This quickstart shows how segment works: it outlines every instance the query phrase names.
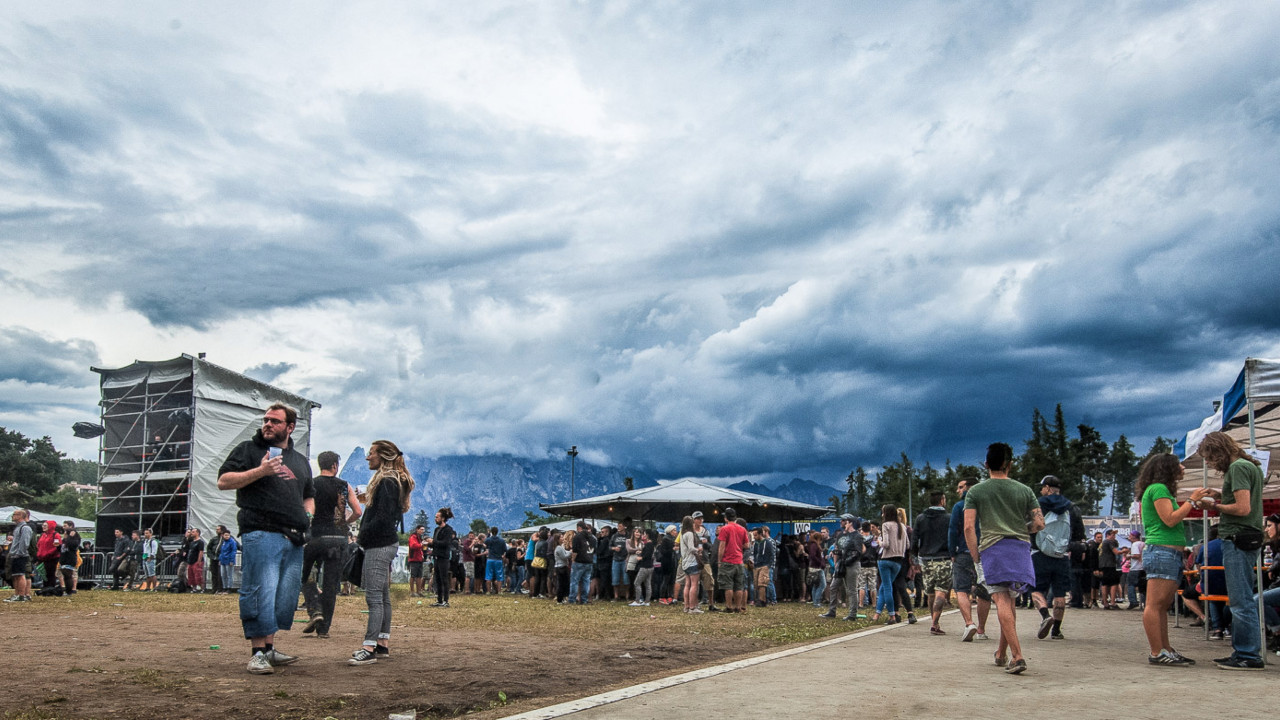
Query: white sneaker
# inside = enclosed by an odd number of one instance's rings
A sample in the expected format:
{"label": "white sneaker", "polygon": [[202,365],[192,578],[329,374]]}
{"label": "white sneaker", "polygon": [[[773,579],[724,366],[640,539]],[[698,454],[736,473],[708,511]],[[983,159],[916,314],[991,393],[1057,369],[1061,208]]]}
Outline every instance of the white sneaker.
{"label": "white sneaker", "polygon": [[974,636],[974,640],[985,641],[990,639],[987,634],[983,633],[978,633]]}
{"label": "white sneaker", "polygon": [[962,642],[971,642],[978,633],[977,630],[978,630],[977,626],[973,624],[968,624],[965,628],[964,632],[961,638]]}
{"label": "white sneaker", "polygon": [[249,673],[262,675],[274,673],[274,669],[268,660],[265,652],[259,651],[254,654],[248,664],[247,669]]}
{"label": "white sneaker", "polygon": [[639,606],[646,607],[650,606],[650,603],[648,602],[641,602]]}
{"label": "white sneaker", "polygon": [[639,601],[634,601],[630,603],[629,604],[630,607],[639,607],[643,605],[644,604]]}

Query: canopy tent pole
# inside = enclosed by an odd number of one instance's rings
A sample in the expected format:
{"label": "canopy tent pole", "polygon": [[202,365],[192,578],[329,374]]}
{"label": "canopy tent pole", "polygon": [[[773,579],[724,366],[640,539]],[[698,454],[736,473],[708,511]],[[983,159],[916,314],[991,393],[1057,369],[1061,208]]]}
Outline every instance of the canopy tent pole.
{"label": "canopy tent pole", "polygon": [[[1263,583],[1263,553],[1259,550],[1257,563],[1255,564],[1256,578],[1255,593],[1259,622],[1259,630],[1261,655],[1265,663],[1267,662],[1266,621],[1263,593],[1265,587]],[[1250,450],[1256,451],[1255,407],[1253,397],[1248,397],[1247,402],[1249,435],[1250,441]],[[1246,384],[1246,393],[1249,393],[1248,384]],[[1261,497],[1256,501],[1261,505]],[[1263,485],[1267,482],[1264,476]]]}

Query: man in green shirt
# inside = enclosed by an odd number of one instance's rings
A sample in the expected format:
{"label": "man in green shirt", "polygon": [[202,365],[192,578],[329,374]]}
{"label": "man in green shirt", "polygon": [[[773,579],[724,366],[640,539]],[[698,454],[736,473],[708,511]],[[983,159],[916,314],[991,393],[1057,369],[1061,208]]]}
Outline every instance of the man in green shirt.
{"label": "man in green shirt", "polygon": [[[975,565],[982,570],[978,581],[985,584],[995,602],[1001,633],[995,657],[995,665],[1004,666],[1009,674],[1021,674],[1027,667],[1016,632],[1015,595],[1035,583],[1035,576],[1031,558],[1030,535],[1044,529],[1043,516],[1035,495],[1028,487],[1008,477],[1013,457],[1012,448],[1004,443],[994,443],[988,447],[986,465],[991,479],[971,488],[965,496],[964,522],[966,543]],[[976,530],[981,526],[981,540]],[[1006,648],[1012,657],[1006,657]]]}
{"label": "man in green shirt", "polygon": [[1221,669],[1238,670],[1261,670],[1266,668],[1261,653],[1260,621],[1254,599],[1253,579],[1255,566],[1260,560],[1259,551],[1263,538],[1262,490],[1263,478],[1259,463],[1245,452],[1230,436],[1222,432],[1211,432],[1205,437],[1197,451],[1208,465],[1224,474],[1222,491],[1213,493],[1218,499],[1217,508],[1221,516],[1219,531],[1222,542],[1224,572],[1232,615],[1232,655],[1214,661]]}

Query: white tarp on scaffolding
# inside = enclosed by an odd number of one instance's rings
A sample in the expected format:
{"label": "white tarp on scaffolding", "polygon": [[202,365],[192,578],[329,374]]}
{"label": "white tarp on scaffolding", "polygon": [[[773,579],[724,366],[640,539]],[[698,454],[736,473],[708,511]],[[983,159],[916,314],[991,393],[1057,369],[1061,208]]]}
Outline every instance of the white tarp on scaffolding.
{"label": "white tarp on scaffolding", "polygon": [[232,449],[239,443],[250,438],[260,428],[263,411],[273,403],[283,403],[298,410],[298,420],[292,437],[297,451],[309,457],[309,434],[312,409],[320,407],[318,403],[232,371],[199,358],[185,355],[172,360],[155,362],[138,361],[126,367],[115,370],[93,368],[95,372],[102,373],[102,389],[126,387],[143,382],[172,381],[192,377],[193,421],[191,432],[190,477],[187,510],[187,526],[199,528],[206,534],[220,523],[237,532],[235,493],[217,489],[217,471]]}

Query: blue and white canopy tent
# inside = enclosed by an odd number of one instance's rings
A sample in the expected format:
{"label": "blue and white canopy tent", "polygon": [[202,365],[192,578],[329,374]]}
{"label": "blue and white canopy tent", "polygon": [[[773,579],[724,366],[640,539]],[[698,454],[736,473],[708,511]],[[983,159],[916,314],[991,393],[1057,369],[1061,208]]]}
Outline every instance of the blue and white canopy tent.
{"label": "blue and white canopy tent", "polygon": [[1180,494],[1220,478],[1220,474],[1211,468],[1205,469],[1202,459],[1196,453],[1203,438],[1210,432],[1222,431],[1227,433],[1263,463],[1264,475],[1263,501],[1280,502],[1280,483],[1273,483],[1278,470],[1270,461],[1273,454],[1280,450],[1280,361],[1248,358],[1232,387],[1223,396],[1214,414],[1204,419],[1200,426],[1189,432],[1175,444],[1174,451],[1187,469]]}

